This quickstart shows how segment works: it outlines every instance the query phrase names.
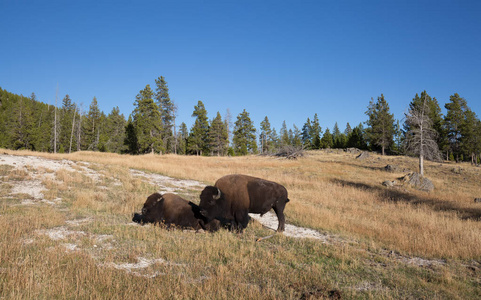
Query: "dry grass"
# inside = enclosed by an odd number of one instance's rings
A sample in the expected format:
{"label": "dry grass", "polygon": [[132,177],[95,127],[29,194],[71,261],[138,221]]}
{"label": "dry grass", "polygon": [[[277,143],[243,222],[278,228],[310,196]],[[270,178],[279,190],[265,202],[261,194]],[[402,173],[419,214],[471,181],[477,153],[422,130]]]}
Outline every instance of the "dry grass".
{"label": "dry grass", "polygon": [[[13,170],[4,166],[0,168],[2,178],[0,208],[0,298],[167,298],[171,299],[240,298],[291,299],[305,297],[326,297],[340,292],[343,297],[408,298],[476,298],[480,296],[479,263],[473,262],[481,260],[481,207],[472,200],[481,196],[481,169],[462,164],[461,175],[456,172],[460,165],[427,163],[426,174],[435,183],[436,191],[427,193],[403,187],[387,189],[381,185],[382,181],[399,178],[405,173],[387,173],[381,169],[388,163],[415,170],[416,160],[404,157],[384,157],[373,155],[367,160],[359,161],[351,154],[314,151],[299,160],[287,160],[268,157],[200,157],[165,155],[126,156],[102,153],[82,152],[69,155],[5,151],[9,154],[42,156],[49,159],[65,159],[90,163],[88,167],[101,175],[97,178],[78,171],[56,170],[54,179],[43,180],[45,199],[63,199],[59,205],[47,205],[36,200],[34,206],[18,205],[24,195],[10,195],[8,191],[12,182],[30,179],[32,171]],[[243,236],[222,231],[211,235],[147,226],[129,226],[131,214],[139,210],[145,198],[157,188],[131,176],[129,167],[183,179],[191,179],[210,184],[223,175],[234,173],[250,174],[279,182],[288,188],[290,201],[285,212],[288,223],[337,234],[354,243],[325,245],[317,241],[279,236],[256,244],[255,238],[270,233],[257,223],[251,223]],[[385,255],[386,249],[404,256],[418,256],[427,259],[448,259],[445,265],[426,268],[401,263]],[[199,189],[180,191],[187,199],[198,202]],[[128,271],[124,267],[144,262],[148,266]],[[49,234],[62,234],[60,240],[53,240]]]}

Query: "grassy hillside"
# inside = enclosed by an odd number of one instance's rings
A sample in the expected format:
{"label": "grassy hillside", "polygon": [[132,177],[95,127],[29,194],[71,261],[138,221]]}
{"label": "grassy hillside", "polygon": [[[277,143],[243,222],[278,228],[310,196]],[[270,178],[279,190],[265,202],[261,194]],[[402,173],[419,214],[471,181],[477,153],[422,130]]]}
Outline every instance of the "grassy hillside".
{"label": "grassy hillside", "polygon": [[[372,154],[366,160],[357,160],[355,155],[343,152],[310,151],[306,157],[296,160],[288,160],[259,156],[237,157],[200,157],[165,155],[126,156],[88,152],[60,155],[2,150],[6,155],[35,156],[62,161],[68,167],[56,168],[45,166],[17,167],[0,163],[0,298],[123,298],[215,299],[234,298],[292,299],[315,297],[372,298],[481,298],[481,204],[473,201],[475,197],[481,197],[481,169],[465,164],[427,163],[425,172],[437,189],[427,194],[402,185],[389,188],[380,185],[384,180],[394,180],[406,174],[408,169],[416,171],[416,160],[404,157],[383,157]],[[243,173],[276,181],[286,186],[291,200],[285,210],[287,223],[317,230],[330,237],[328,242],[312,239],[292,238],[279,235],[261,242],[255,242],[256,238],[272,233],[253,220],[243,235],[222,231],[210,234],[134,225],[130,222],[132,213],[139,210],[148,195],[159,190],[171,190],[196,203],[203,185],[214,183],[217,178],[230,173]],[[160,188],[160,182],[135,176],[130,168],[180,179],[201,181],[200,185],[183,183],[188,181],[168,182]],[[383,169],[388,164],[394,164],[404,172],[390,173]],[[42,193],[31,194],[40,184]],[[23,191],[20,186],[31,187]]]}

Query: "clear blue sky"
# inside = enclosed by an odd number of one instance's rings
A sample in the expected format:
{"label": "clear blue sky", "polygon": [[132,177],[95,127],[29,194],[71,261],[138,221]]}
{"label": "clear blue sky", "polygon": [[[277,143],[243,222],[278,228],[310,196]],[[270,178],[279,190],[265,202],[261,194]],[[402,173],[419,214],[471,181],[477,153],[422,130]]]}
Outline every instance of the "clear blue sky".
{"label": "clear blue sky", "polygon": [[58,82],[59,102],[67,94],[77,103],[88,109],[93,97],[97,97],[100,109],[107,114],[117,105],[126,117],[132,112],[135,95],[148,84],[154,87],[156,77],[164,76],[169,86],[171,99],[178,105],[178,124],[183,121],[190,127],[194,120],[191,115],[198,100],[203,101],[211,120],[218,110],[224,117],[228,108],[234,120],[246,108],[257,129],[266,115],[278,132],[284,119],[290,129],[294,123],[301,129],[307,118],[317,113],[322,127],[332,129],[336,120],[343,131],[347,122],[354,126],[366,120],[365,112],[370,99],[384,94],[396,119],[402,119],[409,103],[416,93],[426,90],[432,97],[436,97],[443,109],[451,94],[459,93],[477,114],[481,115],[481,1],[303,1],[263,0],[183,1],[38,1],[0,0],[0,87],[11,92],[28,96],[34,91],[40,101],[53,105]]}

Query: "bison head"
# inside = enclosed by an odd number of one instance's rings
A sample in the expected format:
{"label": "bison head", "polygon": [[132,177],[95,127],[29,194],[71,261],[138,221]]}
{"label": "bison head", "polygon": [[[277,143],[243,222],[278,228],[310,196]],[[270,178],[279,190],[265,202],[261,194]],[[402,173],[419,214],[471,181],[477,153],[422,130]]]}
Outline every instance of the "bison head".
{"label": "bison head", "polygon": [[223,209],[219,202],[222,196],[221,191],[217,187],[211,186],[206,186],[202,192],[201,192],[199,205],[200,209],[200,213],[205,217],[206,217],[209,222],[214,219],[222,216]]}
{"label": "bison head", "polygon": [[141,214],[135,213],[133,218],[132,221],[134,222],[143,224],[144,223],[152,223],[158,220],[158,215],[159,211],[160,210],[156,209],[158,204],[163,200],[162,196],[158,193],[153,193],[155,194],[150,195],[147,199],[143,206]]}

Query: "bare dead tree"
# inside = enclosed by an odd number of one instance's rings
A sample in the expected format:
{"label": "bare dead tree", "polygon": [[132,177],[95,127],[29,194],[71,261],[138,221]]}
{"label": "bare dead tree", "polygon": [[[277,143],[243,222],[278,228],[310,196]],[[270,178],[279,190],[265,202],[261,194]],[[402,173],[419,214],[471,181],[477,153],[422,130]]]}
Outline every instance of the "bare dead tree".
{"label": "bare dead tree", "polygon": [[406,152],[412,154],[419,156],[419,172],[421,176],[424,176],[424,158],[434,161],[442,161],[442,156],[436,141],[437,133],[432,126],[432,122],[428,115],[429,111],[429,106],[428,108],[426,97],[425,97],[422,104],[417,107],[411,108],[406,116],[406,122],[410,129],[406,134]]}
{"label": "bare dead tree", "polygon": [[72,127],[70,139],[69,152],[70,153],[71,153],[73,137],[74,133],[75,121],[77,110],[77,106],[75,106],[74,113],[74,115],[72,123]]}

